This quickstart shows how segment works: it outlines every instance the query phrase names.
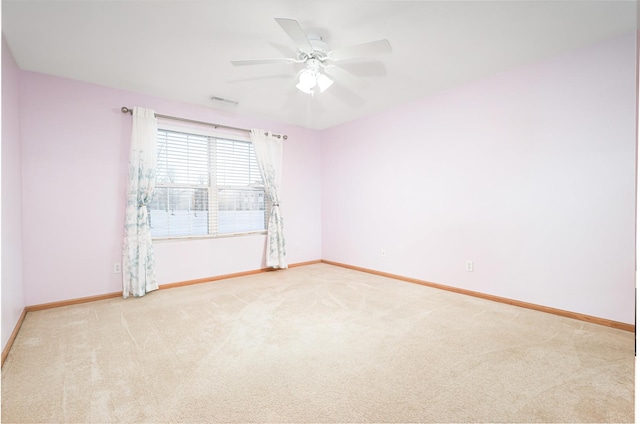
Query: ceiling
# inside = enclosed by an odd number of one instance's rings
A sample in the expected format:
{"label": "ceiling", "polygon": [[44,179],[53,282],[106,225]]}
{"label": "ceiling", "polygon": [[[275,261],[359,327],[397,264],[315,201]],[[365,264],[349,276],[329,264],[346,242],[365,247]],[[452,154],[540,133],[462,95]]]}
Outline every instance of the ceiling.
{"label": "ceiling", "polygon": [[[2,30],[18,64],[22,69],[144,93],[241,115],[261,117],[314,129],[324,129],[477,79],[636,29],[636,2],[612,0],[505,1],[263,0],[163,0],[2,0]],[[385,38],[392,44],[392,53],[374,58],[342,63],[343,67],[369,83],[366,87],[354,92],[337,83],[324,92],[312,97],[295,89],[295,77],[300,65],[280,64],[234,67],[230,60],[294,56],[295,46],[276,21],[275,17],[296,18],[305,31],[320,34],[332,49]],[[237,101],[237,105],[211,100],[212,95]]]}

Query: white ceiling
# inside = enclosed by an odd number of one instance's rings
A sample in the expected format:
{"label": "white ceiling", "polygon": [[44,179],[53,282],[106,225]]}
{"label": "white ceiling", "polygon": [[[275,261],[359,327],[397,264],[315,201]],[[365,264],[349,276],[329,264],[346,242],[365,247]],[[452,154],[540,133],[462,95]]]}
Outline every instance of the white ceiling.
{"label": "white ceiling", "polygon": [[[476,1],[232,0],[205,1],[91,0],[2,0],[2,30],[18,64],[22,69],[115,87],[250,116],[258,116],[315,129],[324,129],[473,80],[636,29],[636,2],[631,0]],[[312,97],[295,90],[296,65],[285,64],[233,67],[229,60],[293,56],[295,47],[273,17],[295,18],[307,32],[320,33],[332,49],[385,38],[390,41],[394,52],[374,59],[345,63],[344,67],[369,82],[367,87],[355,93],[336,83],[324,93]],[[214,95],[239,101],[237,107],[210,100]]]}

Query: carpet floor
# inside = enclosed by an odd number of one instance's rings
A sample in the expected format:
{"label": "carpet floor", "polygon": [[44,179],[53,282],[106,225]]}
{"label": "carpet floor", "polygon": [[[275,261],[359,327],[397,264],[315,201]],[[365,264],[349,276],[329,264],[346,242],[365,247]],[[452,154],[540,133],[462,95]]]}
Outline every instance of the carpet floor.
{"label": "carpet floor", "polygon": [[28,313],[2,370],[2,422],[156,422],[296,422],[389,422],[634,422],[634,334],[619,330],[323,264],[314,265],[154,292],[142,298],[113,299]]}

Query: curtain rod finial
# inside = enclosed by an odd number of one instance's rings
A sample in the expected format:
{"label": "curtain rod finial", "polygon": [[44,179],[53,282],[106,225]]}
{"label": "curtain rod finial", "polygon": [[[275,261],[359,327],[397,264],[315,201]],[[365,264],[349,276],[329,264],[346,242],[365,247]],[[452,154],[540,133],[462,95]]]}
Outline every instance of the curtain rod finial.
{"label": "curtain rod finial", "polygon": [[132,113],[133,111],[127,107],[122,107],[121,110],[122,113]]}

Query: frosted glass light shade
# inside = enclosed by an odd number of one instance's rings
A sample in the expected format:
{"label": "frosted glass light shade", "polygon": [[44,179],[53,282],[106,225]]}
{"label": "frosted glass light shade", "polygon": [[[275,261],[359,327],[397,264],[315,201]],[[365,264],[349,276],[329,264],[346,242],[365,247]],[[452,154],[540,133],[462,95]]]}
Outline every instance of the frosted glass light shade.
{"label": "frosted glass light shade", "polygon": [[327,89],[333,84],[333,80],[330,79],[330,78],[323,74],[319,74],[317,78],[317,83],[318,87],[320,90],[320,92],[323,92]]}
{"label": "frosted glass light shade", "polygon": [[296,86],[299,90],[309,94],[311,93],[317,82],[315,74],[309,70],[304,70],[300,75],[299,82]]}

